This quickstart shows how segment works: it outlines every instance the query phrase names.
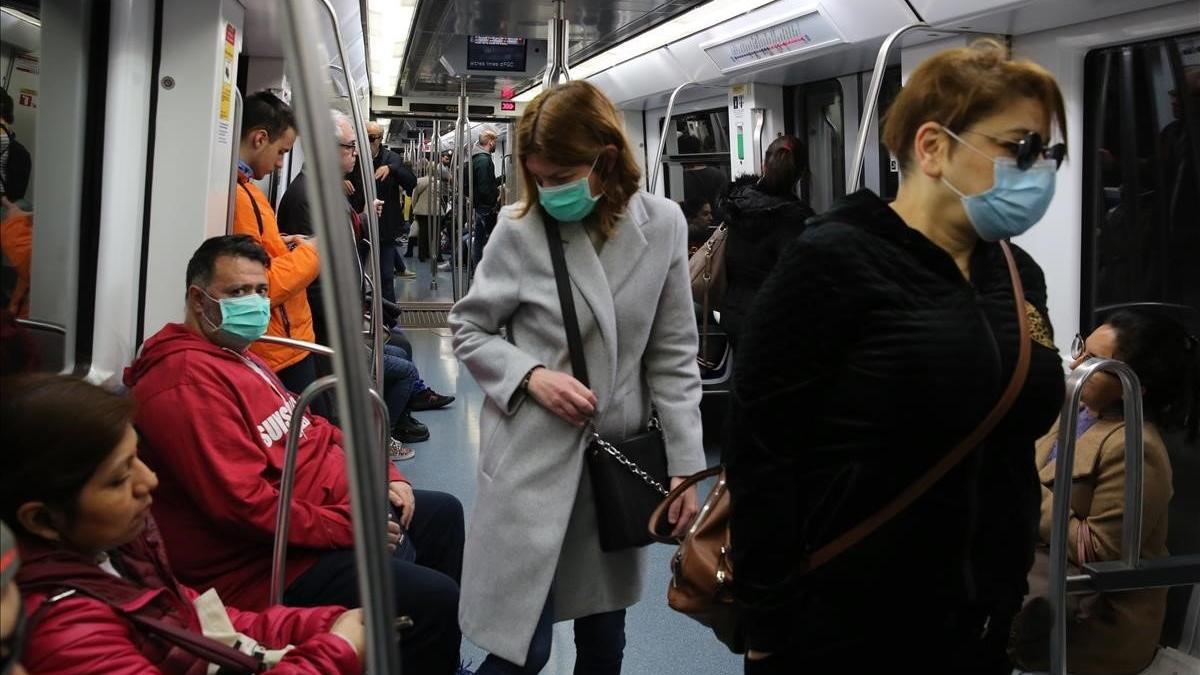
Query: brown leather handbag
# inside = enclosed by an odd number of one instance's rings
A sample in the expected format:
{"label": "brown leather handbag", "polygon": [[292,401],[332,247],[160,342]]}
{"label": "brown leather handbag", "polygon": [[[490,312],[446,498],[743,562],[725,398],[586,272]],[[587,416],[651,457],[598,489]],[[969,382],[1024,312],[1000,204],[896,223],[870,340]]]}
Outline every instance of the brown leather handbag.
{"label": "brown leather handbag", "polygon": [[[674,539],[661,533],[661,526],[670,507],[688,489],[706,478],[719,476],[671,560],[672,577],[668,591],[668,606],[711,628],[719,639],[737,654],[745,650],[740,614],[732,593],[734,572],[730,558],[729,524],[731,505],[723,466],[717,466],[693,475],[672,490],[653,513],[648,525],[652,538],[663,543],[675,543]],[[1028,373],[1031,355],[1031,339],[1022,283],[1016,263],[1006,242],[1000,241],[1010,273],[1020,332],[1018,361],[1002,397],[980,424],[946,455],[880,510],[795,564],[801,574],[811,572],[864,539],[918,499],[975,448],[1007,413],[1021,391]]]}
{"label": "brown leather handbag", "polygon": [[722,303],[727,287],[727,280],[725,262],[725,254],[728,231],[727,225],[722,224],[703,246],[694,253],[689,260],[689,269],[693,299],[702,306],[701,344],[698,360],[701,366],[708,369],[716,368],[716,363],[706,360],[709,354],[708,347],[709,322],[712,308]]}

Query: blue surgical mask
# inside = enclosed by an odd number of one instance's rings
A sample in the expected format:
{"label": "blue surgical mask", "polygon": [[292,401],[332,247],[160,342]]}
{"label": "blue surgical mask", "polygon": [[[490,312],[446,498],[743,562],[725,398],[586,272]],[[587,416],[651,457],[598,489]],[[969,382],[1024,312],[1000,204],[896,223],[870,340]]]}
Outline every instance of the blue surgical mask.
{"label": "blue surgical mask", "polygon": [[588,216],[593,210],[601,195],[592,196],[590,192],[589,181],[590,176],[599,157],[598,155],[586,176],[562,185],[551,187],[538,186],[539,202],[549,215],[560,221],[567,222],[573,222],[580,221]]}
{"label": "blue surgical mask", "polygon": [[201,289],[206,298],[218,304],[221,314],[221,322],[215,325],[204,312],[200,315],[215,333],[213,342],[240,351],[246,349],[250,344],[266,333],[270,317],[270,304],[267,298],[256,293],[242,296],[216,299]]}
{"label": "blue surgical mask", "polygon": [[965,195],[942,176],[941,181],[960,198],[967,216],[981,238],[987,241],[997,241],[1021,235],[1027,231],[1043,217],[1054,194],[1057,165],[1054,160],[1044,159],[1035,162],[1026,170],[1019,169],[1015,159],[1008,157],[992,158],[946,128],[946,133],[968,148],[991,159],[995,168],[992,188],[978,195]]}

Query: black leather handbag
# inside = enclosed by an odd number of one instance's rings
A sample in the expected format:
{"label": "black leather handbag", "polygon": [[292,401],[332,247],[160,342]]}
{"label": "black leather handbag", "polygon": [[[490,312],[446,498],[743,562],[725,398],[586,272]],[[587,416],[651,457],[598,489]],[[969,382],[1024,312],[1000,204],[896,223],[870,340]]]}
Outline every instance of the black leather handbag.
{"label": "black leather handbag", "polygon": [[[646,524],[658,504],[667,494],[667,461],[663,436],[657,419],[652,417],[649,429],[614,444],[601,438],[593,422],[590,427],[591,438],[586,455],[598,523],[600,545],[603,551],[615,551],[644,546],[653,542]],[[574,377],[586,386],[590,386],[573,296],[570,285],[558,222],[544,214],[544,223],[552,261]]]}

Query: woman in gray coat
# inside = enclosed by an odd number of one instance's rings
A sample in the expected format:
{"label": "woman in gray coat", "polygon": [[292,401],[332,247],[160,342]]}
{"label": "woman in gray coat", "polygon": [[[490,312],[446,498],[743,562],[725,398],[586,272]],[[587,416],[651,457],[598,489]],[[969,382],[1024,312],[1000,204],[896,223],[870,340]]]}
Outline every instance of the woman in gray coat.
{"label": "woman in gray coat", "polygon": [[[696,362],[697,338],[686,258],[687,225],[676,203],[638,191],[640,176],[615,108],[594,85],[578,81],[549,89],[532,101],[517,125],[520,168],[526,202],[502,210],[470,291],[449,314],[456,354],[472,373],[487,396],[481,416],[478,494],[467,533],[459,623],[468,639],[491,652],[477,673],[538,673],[549,658],[552,622],[575,619],[578,673],[619,673],[624,645],[624,611],[642,596],[644,550],[601,551],[592,492],[584,458],[591,421],[607,441],[618,441],[647,429],[652,403],[662,423],[672,488],[686,476],[705,468],[699,407],[701,388]],[[543,219],[546,212],[558,219],[592,389],[572,377],[565,331]],[[677,534],[682,534],[697,510],[694,490],[669,517]]]}

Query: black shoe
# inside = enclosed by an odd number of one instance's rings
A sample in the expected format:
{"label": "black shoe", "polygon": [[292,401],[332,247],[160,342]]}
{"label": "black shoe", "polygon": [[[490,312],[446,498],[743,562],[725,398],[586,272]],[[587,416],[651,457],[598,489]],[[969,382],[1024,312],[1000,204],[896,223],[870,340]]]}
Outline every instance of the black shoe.
{"label": "black shoe", "polygon": [[430,434],[428,427],[418,421],[407,412],[393,425],[392,437],[404,443],[415,443],[429,440]]}
{"label": "black shoe", "polygon": [[414,411],[423,411],[434,410],[446,407],[456,399],[453,395],[440,395],[431,389],[427,388],[411,396],[409,404],[410,409]]}

